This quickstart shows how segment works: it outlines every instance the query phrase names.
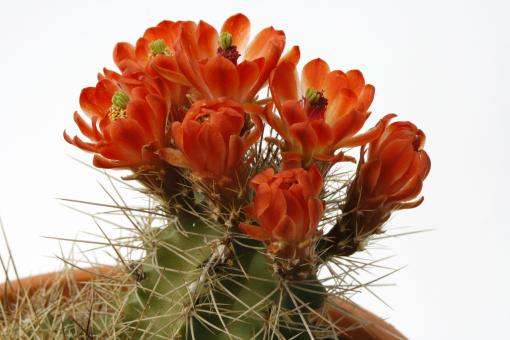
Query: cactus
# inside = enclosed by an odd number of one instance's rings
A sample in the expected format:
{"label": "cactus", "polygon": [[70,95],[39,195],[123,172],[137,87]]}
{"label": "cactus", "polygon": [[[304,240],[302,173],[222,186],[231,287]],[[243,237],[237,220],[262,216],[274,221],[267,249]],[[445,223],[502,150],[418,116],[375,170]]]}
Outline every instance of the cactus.
{"label": "cactus", "polygon": [[[243,14],[237,14],[227,19],[219,33],[207,23],[165,21],[147,30],[136,46],[120,42],[114,49],[114,59],[121,73],[105,69],[96,86],[83,89],[79,103],[91,119],[90,124],[76,112],[74,117],[79,129],[89,141],[63,133],[67,142],[94,154],[94,166],[130,170],[132,174],[123,179],[138,182],[156,206],[147,211],[146,226],[136,228],[135,242],[144,254],[126,261],[119,256],[120,273],[115,283],[103,284],[104,303],[94,304],[88,316],[87,327],[76,327],[73,316],[66,312],[51,316],[61,318],[67,334],[78,336],[85,328],[87,336],[142,339],[338,339],[351,334],[353,328],[332,317],[339,308],[334,301],[348,298],[341,284],[348,274],[331,271],[343,259],[364,248],[373,235],[384,232],[383,225],[395,210],[419,206],[423,199],[417,198],[430,168],[430,160],[423,149],[425,135],[410,122],[390,122],[396,115],[385,115],[372,129],[359,133],[370,114],[368,110],[374,96],[374,87],[366,83],[360,71],[331,71],[325,61],[316,59],[306,63],[299,79],[297,69],[300,54],[297,45],[284,54],[285,34],[271,27],[260,32],[246,48],[250,22]],[[114,249],[131,246],[127,241],[108,242]],[[319,272],[328,267],[334,277],[324,278]],[[39,328],[33,332],[48,337],[51,330]],[[266,98],[259,97],[267,83],[270,95]],[[359,147],[359,159],[346,152]],[[151,227],[151,220],[163,221],[156,227]],[[403,337],[397,332],[387,332],[395,338]],[[359,319],[354,328],[367,325]],[[358,162],[357,168],[349,167],[350,162]]]}

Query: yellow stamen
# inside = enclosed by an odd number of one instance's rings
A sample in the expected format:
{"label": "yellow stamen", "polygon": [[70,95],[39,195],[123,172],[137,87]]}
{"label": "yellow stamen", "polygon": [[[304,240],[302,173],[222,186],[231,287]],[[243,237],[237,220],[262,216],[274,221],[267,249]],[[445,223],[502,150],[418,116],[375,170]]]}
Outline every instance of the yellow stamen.
{"label": "yellow stamen", "polygon": [[108,109],[107,115],[108,113],[108,117],[112,122],[117,120],[119,119],[123,119],[127,118],[127,111],[125,108],[121,108],[117,106],[113,105]]}
{"label": "yellow stamen", "polygon": [[129,96],[125,92],[118,90],[112,97],[112,106],[108,109],[107,114],[110,120],[110,121],[114,121],[118,119],[125,119],[127,116],[127,110],[126,110],[129,100]]}

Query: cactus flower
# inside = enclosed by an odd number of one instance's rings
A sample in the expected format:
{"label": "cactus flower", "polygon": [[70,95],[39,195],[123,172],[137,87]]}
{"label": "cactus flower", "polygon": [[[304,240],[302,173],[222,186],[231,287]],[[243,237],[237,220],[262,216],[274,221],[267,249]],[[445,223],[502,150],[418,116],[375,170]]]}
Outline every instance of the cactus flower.
{"label": "cactus flower", "polygon": [[308,167],[316,160],[335,162],[337,161],[354,160],[341,153],[335,154],[335,150],[363,145],[379,136],[383,128],[382,122],[372,129],[365,133],[356,135],[370,115],[369,107],[373,99],[375,90],[373,86],[365,83],[363,76],[358,70],[352,70],[345,73],[341,71],[330,71],[328,64],[319,58],[309,62],[304,66],[300,83],[298,79],[295,62],[281,62],[270,76],[269,85],[279,116],[273,113],[271,108],[265,111],[265,118],[284,140],[282,147],[284,160],[287,167]]}
{"label": "cactus flower", "polygon": [[[369,209],[384,207],[386,211],[395,208],[405,208],[414,207],[420,204],[424,197],[409,203],[420,194],[423,182],[429,173],[431,165],[430,159],[423,147],[425,143],[425,134],[411,122],[394,122],[388,126],[380,137],[369,144],[367,161],[361,163],[358,171],[353,195],[359,197],[357,205]],[[354,201],[354,197],[347,200]]]}
{"label": "cactus flower", "polygon": [[266,82],[270,73],[277,64],[283,51],[285,43],[285,34],[271,27],[266,28],[259,32],[250,44],[246,47],[249,38],[250,24],[249,19],[240,13],[228,18],[223,25],[220,34],[208,23],[201,21],[197,24],[193,22],[183,22],[179,40],[175,47],[175,55],[180,73],[175,73],[172,64],[167,63],[165,58],[160,58],[155,61],[154,67],[161,75],[171,81],[193,87],[198,93],[200,98],[211,99],[221,97],[227,97],[242,102],[248,102],[252,100]]}
{"label": "cactus flower", "polygon": [[355,178],[348,191],[347,198],[342,210],[345,215],[341,224],[335,226],[328,236],[336,240],[343,240],[339,247],[349,250],[346,255],[363,248],[365,242],[370,235],[381,232],[381,227],[389,218],[393,210],[411,208],[416,207],[422,203],[423,197],[416,199],[419,195],[424,181],[430,170],[431,164],[430,159],[423,147],[425,142],[425,134],[413,124],[409,122],[394,122],[385,128],[381,136],[369,144],[367,160],[362,156]]}
{"label": "cactus flower", "polygon": [[159,151],[162,158],[172,165],[190,169],[201,178],[208,178],[220,181],[233,178],[241,163],[249,147],[259,139],[262,132],[262,122],[257,116],[253,116],[254,127],[245,132],[247,122],[242,105],[235,101],[225,98],[221,98],[213,100],[202,100],[195,103],[186,114],[182,122],[173,122],[171,132],[176,148],[165,148]]}
{"label": "cactus flower", "polygon": [[141,88],[134,88],[128,93],[123,91],[119,82],[114,79],[102,77],[95,87],[89,87],[82,90],[80,97],[80,104],[83,110],[92,121],[88,122],[75,111],[74,119],[82,134],[91,141],[85,141],[77,136],[72,138],[64,131],[64,137],[67,141],[83,150],[95,153],[94,158],[94,165],[103,168],[127,168],[136,170],[142,166],[154,165],[158,162],[159,158],[155,153],[158,149],[166,145],[165,127],[167,118],[168,107],[161,97],[149,93],[147,89]]}
{"label": "cactus flower", "polygon": [[[149,89],[154,93],[164,98],[170,108],[171,117],[172,121],[182,120],[182,110],[181,106],[187,105],[189,101],[187,95],[190,90],[187,86],[183,86],[182,76],[179,72],[177,63],[175,57],[175,51],[174,46],[179,36],[181,28],[182,22],[175,22],[166,20],[153,27],[148,28],[144,33],[142,37],[138,39],[135,45],[125,42],[117,43],[114,49],[113,56],[115,62],[117,66],[121,71],[123,84],[132,88],[142,86]],[[154,70],[154,63],[162,58],[159,62],[167,71],[182,78],[180,83],[169,81]]]}
{"label": "cactus flower", "polygon": [[275,174],[273,169],[269,168],[258,174],[252,179],[250,184],[255,193],[255,197],[252,203],[246,207],[247,215],[257,222],[258,226],[242,223],[239,227],[254,239],[268,242],[268,250],[272,253],[283,258],[306,258],[309,254],[312,243],[318,231],[318,225],[323,215],[324,209],[323,201],[319,197],[323,184],[322,177],[316,166],[307,171],[301,168],[286,170]]}
{"label": "cactus flower", "polygon": [[175,52],[174,45],[180,33],[182,22],[165,21],[159,23],[157,26],[148,28],[144,33],[142,37],[138,39],[135,46],[129,43],[123,42],[117,43],[114,49],[113,57],[116,64],[122,72],[137,70],[143,70],[150,71],[151,62],[156,58],[160,56],[173,56]]}

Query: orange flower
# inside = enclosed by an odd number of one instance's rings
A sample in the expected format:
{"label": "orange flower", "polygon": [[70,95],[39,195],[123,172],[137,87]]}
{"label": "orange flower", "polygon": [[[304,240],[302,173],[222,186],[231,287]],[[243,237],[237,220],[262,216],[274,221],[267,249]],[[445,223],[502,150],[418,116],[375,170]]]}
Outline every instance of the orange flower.
{"label": "orange flower", "polygon": [[182,22],[162,21],[157,26],[148,28],[142,37],[138,39],[135,46],[129,43],[121,42],[116,45],[113,53],[114,61],[122,73],[122,80],[124,85],[132,88],[142,86],[150,90],[151,93],[156,94],[162,97],[167,101],[168,105],[172,104],[172,120],[179,120],[182,118],[179,112],[180,106],[188,103],[186,95],[189,90],[188,88],[179,84],[167,80],[154,71],[153,65],[156,60],[162,59],[161,64],[165,66],[167,72],[172,72],[176,75],[180,75],[174,54],[175,54],[174,46],[180,34]]}
{"label": "orange flower", "polygon": [[135,46],[124,42],[118,43],[115,47],[113,55],[116,64],[122,72],[136,72],[142,70],[151,73],[150,63],[156,58],[163,56],[172,56],[175,52],[174,45],[178,38],[180,33],[182,22],[162,21],[157,26],[148,28],[144,33],[142,37],[138,39]]}
{"label": "orange flower", "polygon": [[283,155],[287,167],[309,167],[314,160],[328,161],[333,162],[353,159],[340,153],[335,155],[337,149],[353,147],[365,144],[381,134],[383,127],[382,121],[374,128],[363,134],[356,135],[370,115],[369,108],[374,96],[375,87],[366,84],[360,71],[354,70],[344,73],[340,71],[330,71],[328,64],[320,59],[315,59],[306,64],[303,68],[300,87],[296,69],[295,62],[283,62],[275,69],[270,78],[269,85],[274,101],[280,116],[273,113],[271,107],[264,113],[268,122],[284,140]]}
{"label": "orange flower", "polygon": [[72,138],[64,131],[64,137],[67,141],[83,150],[95,153],[94,158],[94,165],[103,168],[125,168],[136,169],[142,166],[155,165],[159,161],[155,151],[166,145],[165,128],[167,117],[168,107],[164,100],[160,97],[149,93],[147,89],[140,87],[132,89],[128,92],[123,90],[120,83],[114,79],[101,76],[96,86],[83,89],[80,96],[80,104],[83,110],[92,119],[90,124],[75,111],[74,119],[82,134],[91,141],[87,142],[76,136]]}
{"label": "orange flower", "polygon": [[[175,45],[176,53],[176,58],[180,73],[175,72],[172,64],[166,62],[165,58],[161,58],[155,61],[154,67],[161,75],[170,81],[193,87],[198,93],[198,98],[212,99],[220,97],[226,97],[242,102],[251,101],[265,83],[270,73],[277,64],[285,45],[285,36],[283,32],[270,27],[259,32],[250,45],[246,48],[249,36],[250,26],[249,18],[241,14],[236,14],[225,21],[220,34],[208,23],[201,21],[197,24],[193,22],[183,22],[179,42]],[[298,51],[294,48],[292,52],[293,58],[297,57]]]}
{"label": "orange flower", "polygon": [[255,127],[249,131],[245,131],[247,124],[243,108],[238,102],[225,98],[210,100],[202,100],[195,103],[185,115],[183,122],[173,122],[171,131],[173,139],[177,149],[169,148],[162,149],[159,153],[162,158],[172,165],[191,169],[194,173],[203,178],[209,178],[221,181],[233,178],[236,171],[239,167],[248,148],[258,140],[262,131],[262,121],[257,117],[252,117]]}
{"label": "orange flower", "polygon": [[253,238],[258,240],[265,241],[269,244],[269,251],[283,258],[305,258],[308,254],[313,240],[317,233],[317,228],[324,211],[324,205],[319,196],[323,186],[323,181],[320,173],[315,166],[308,171],[301,168],[286,170],[276,174],[272,169],[267,169],[254,177],[251,181],[251,186],[255,192],[255,199],[246,209],[247,214],[257,222],[259,226],[241,223],[240,228]]}
{"label": "orange flower", "polygon": [[388,220],[392,211],[397,209],[414,208],[422,203],[423,197],[413,201],[420,193],[423,183],[429,172],[431,165],[430,159],[424,150],[425,134],[410,122],[396,122],[386,127],[382,135],[377,139],[371,142],[368,149],[368,156],[365,162],[363,154],[358,168],[356,176],[348,191],[347,199],[342,209],[344,216],[340,224],[332,229],[330,236],[342,248],[347,251],[347,255],[363,247],[364,242],[370,235],[381,232],[381,225]]}

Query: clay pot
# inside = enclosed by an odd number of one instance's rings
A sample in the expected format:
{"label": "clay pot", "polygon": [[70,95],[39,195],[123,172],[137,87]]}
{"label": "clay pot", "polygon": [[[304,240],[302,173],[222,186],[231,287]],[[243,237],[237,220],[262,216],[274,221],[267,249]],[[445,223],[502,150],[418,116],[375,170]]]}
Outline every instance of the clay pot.
{"label": "clay pot", "polygon": [[56,284],[60,285],[62,287],[64,296],[68,296],[72,286],[81,287],[85,283],[100,275],[107,275],[113,272],[114,268],[110,266],[96,266],[98,267],[79,269],[74,269],[69,272],[69,275],[65,275],[61,272],[55,272],[32,276],[17,280],[11,280],[8,282],[0,284],[0,303],[6,303],[13,302],[18,296],[27,294],[29,296],[42,289],[44,289]]}
{"label": "clay pot", "polygon": [[346,330],[342,338],[357,340],[385,340],[408,339],[390,324],[372,313],[353,303],[337,297],[329,297],[331,305],[335,306],[327,310],[332,321],[341,329]]}
{"label": "clay pot", "polygon": [[[405,339],[407,338],[390,324],[366,310],[357,305],[337,297],[329,297],[330,300],[328,305],[333,307],[329,307],[326,311],[331,319],[340,329],[347,330],[338,336],[342,339],[365,340],[388,340]],[[106,276],[115,272],[115,268],[108,266],[99,266],[97,267],[82,269],[73,269],[67,277],[60,272],[48,273],[25,278],[0,285],[0,303],[14,302],[16,298],[22,294],[32,295],[39,290],[46,288],[54,284],[58,284],[62,287],[64,296],[68,295],[72,285],[78,288],[98,276]]]}

